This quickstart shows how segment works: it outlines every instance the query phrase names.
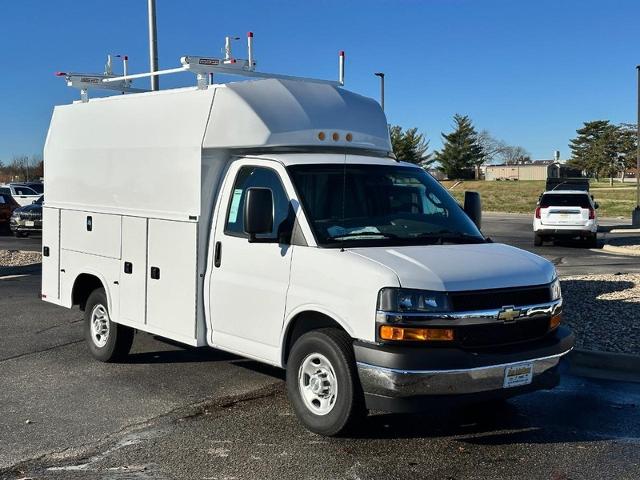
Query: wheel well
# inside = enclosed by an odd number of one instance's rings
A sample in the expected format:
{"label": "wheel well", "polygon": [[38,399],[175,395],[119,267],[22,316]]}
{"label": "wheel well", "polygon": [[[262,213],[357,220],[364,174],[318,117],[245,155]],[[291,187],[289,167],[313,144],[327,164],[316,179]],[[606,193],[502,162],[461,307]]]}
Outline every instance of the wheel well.
{"label": "wheel well", "polygon": [[97,276],[89,274],[80,274],[75,280],[72,291],[72,305],[79,305],[81,310],[84,310],[89,296],[95,289],[104,288],[104,286]]}
{"label": "wheel well", "polygon": [[283,360],[283,365],[286,365],[292,347],[298,338],[307,333],[313,330],[330,327],[345,331],[343,327],[332,318],[319,312],[309,311],[298,313],[292,320],[289,325],[284,339]]}

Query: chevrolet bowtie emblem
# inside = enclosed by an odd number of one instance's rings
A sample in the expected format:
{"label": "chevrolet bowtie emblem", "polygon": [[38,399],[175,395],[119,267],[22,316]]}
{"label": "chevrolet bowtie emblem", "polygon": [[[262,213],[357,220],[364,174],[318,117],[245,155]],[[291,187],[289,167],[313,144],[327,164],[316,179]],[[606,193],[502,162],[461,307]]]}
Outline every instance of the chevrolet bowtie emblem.
{"label": "chevrolet bowtie emblem", "polygon": [[497,318],[506,322],[511,322],[518,318],[521,314],[521,310],[513,308],[515,306],[503,306],[499,313]]}

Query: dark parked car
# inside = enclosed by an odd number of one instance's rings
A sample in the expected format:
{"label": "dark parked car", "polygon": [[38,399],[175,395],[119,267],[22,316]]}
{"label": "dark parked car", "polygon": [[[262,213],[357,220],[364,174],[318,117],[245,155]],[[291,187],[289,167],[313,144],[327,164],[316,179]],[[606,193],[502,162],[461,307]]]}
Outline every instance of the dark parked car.
{"label": "dark parked car", "polygon": [[5,226],[9,221],[14,211],[21,206],[13,199],[13,197],[8,193],[0,193],[0,228],[5,228]]}
{"label": "dark parked car", "polygon": [[42,207],[44,200],[44,196],[42,196],[30,205],[18,208],[14,210],[10,220],[10,228],[16,237],[27,236],[32,233],[42,233]]}

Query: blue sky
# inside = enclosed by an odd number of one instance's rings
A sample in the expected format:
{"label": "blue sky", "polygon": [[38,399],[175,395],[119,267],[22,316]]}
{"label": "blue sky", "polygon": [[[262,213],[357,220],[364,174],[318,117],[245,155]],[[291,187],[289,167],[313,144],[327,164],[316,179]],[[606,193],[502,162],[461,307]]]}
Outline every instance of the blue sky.
{"label": "blue sky", "polygon": [[[467,0],[269,1],[157,0],[160,68],[176,67],[181,55],[218,55],[225,35],[254,31],[258,69],[264,71],[329,78],[337,77],[337,51],[344,49],[347,55],[346,88],[377,98],[379,86],[375,71],[386,72],[386,109],[390,123],[419,128],[430,140],[432,149],[441,147],[440,132],[450,130],[453,113],[469,114],[478,129],[486,129],[497,137],[526,148],[534,158],[551,158],[553,150],[560,149],[563,159],[569,155],[568,142],[583,121],[603,118],[618,122],[634,122],[636,113],[635,65],[640,62],[640,51],[637,37],[640,7],[638,0]],[[2,1],[0,13],[0,161],[9,161],[13,155],[41,153],[53,105],[74,101],[79,92],[65,87],[62,79],[52,76],[55,71],[101,72],[107,52],[129,54],[132,72],[148,71],[146,0],[111,0],[107,2],[67,0]],[[193,84],[191,73],[161,78],[161,87]],[[245,53],[243,41],[235,54]],[[135,83],[146,88],[146,79]]]}

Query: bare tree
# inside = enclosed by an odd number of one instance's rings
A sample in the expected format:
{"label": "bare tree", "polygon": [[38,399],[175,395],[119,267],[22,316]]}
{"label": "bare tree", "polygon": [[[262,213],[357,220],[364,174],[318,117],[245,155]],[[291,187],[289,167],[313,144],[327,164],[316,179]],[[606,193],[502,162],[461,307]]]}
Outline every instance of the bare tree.
{"label": "bare tree", "polygon": [[528,162],[531,160],[529,152],[521,146],[505,146],[505,148],[501,151],[499,155],[503,162],[508,165],[513,164],[519,164]]}
{"label": "bare tree", "polygon": [[478,140],[482,147],[484,155],[484,163],[491,163],[499,159],[501,154],[507,146],[505,142],[492,136],[488,130],[482,130],[478,136]]}

